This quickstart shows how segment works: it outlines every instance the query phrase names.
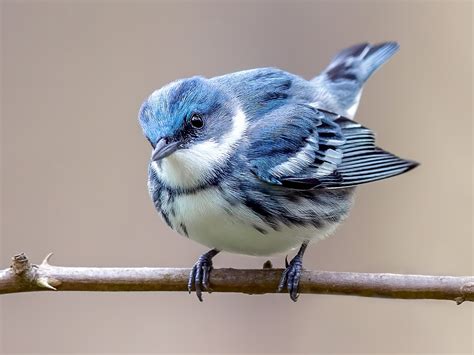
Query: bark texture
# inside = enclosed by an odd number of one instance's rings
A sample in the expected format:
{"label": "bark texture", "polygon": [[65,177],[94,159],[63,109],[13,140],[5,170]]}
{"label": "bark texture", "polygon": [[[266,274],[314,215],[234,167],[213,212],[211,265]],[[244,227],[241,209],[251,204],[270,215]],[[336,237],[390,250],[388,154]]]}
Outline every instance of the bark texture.
{"label": "bark texture", "polygon": [[[11,267],[0,271],[0,294],[39,291],[186,291],[190,269],[174,268],[153,268],[143,267],[139,268],[79,267],[62,267],[49,264],[50,253],[40,265],[31,264],[23,253],[13,257]],[[465,301],[474,301],[474,276],[443,276],[409,275],[378,273],[363,273],[316,271],[303,270],[299,289],[301,294],[330,294],[403,299],[429,299],[452,300],[459,304]],[[251,294],[276,293],[278,282],[284,269],[274,269],[267,265],[262,269],[237,269],[225,268],[212,270],[210,281],[213,292],[233,292]]]}

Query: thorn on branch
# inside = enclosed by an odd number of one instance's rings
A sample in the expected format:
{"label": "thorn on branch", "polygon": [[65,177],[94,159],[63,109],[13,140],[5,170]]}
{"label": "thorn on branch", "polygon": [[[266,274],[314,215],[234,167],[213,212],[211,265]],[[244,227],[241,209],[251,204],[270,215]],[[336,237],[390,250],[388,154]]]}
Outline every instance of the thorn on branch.
{"label": "thorn on branch", "polygon": [[272,269],[273,267],[272,262],[269,260],[267,260],[263,265],[263,269]]}
{"label": "thorn on branch", "polygon": [[36,284],[41,287],[56,291],[57,289],[50,284],[50,280],[46,277],[40,277],[36,280]]}
{"label": "thorn on branch", "polygon": [[43,260],[40,266],[43,267],[47,267],[52,265],[49,262],[50,258],[54,255],[53,254],[52,252],[48,254]]}

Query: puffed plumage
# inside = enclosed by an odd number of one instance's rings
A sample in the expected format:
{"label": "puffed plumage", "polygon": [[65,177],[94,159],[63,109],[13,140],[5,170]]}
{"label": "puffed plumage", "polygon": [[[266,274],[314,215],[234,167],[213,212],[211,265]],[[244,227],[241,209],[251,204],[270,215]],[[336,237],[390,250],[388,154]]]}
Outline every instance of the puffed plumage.
{"label": "puffed plumage", "polygon": [[[353,120],[360,98],[362,87],[371,74],[397,51],[398,45],[392,42],[375,45],[361,44],[341,51],[320,75],[309,81],[276,68],[265,68],[243,71],[212,78],[195,77],[176,81],[154,92],[143,104],[139,116],[140,124],[153,149],[149,170],[149,191],[156,208],[168,225],[179,233],[213,249],[251,255],[268,255],[284,252],[304,243],[303,253],[308,242],[319,240],[331,234],[347,215],[351,206],[355,186],[391,177],[405,172],[416,166],[415,162],[402,159],[376,146],[373,132]],[[196,285],[196,290],[203,281],[205,288],[208,280],[197,273],[206,271],[201,262],[191,276],[201,278]],[[288,284],[292,299],[296,300],[297,279],[290,269],[293,285]],[[206,261],[210,272],[212,254]]]}

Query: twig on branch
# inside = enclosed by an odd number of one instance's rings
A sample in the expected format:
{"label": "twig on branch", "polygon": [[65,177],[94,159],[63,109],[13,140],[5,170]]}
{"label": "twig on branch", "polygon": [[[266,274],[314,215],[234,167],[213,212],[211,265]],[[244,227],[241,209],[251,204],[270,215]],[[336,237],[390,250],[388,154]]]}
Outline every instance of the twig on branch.
{"label": "twig on branch", "polygon": [[[168,268],[113,268],[91,267],[62,267],[49,265],[49,260],[52,254],[48,255],[40,265],[31,265],[24,253],[14,256],[9,269],[0,270],[0,294],[49,290],[66,291],[187,291],[187,282],[190,269]],[[474,301],[474,276],[437,276],[336,272],[304,270],[302,274],[299,288],[301,293],[322,294],[331,294],[406,299],[432,299],[453,300],[460,304],[465,301]],[[265,269],[213,269],[210,282],[213,292],[234,292],[250,294],[276,293],[278,282],[283,270],[266,265]]]}

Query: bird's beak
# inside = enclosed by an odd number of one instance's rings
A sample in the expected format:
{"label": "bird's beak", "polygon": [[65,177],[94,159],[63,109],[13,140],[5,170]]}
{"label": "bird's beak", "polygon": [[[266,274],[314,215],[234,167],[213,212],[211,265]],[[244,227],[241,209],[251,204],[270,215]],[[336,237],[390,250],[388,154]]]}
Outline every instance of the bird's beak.
{"label": "bird's beak", "polygon": [[158,161],[168,156],[174,152],[178,149],[178,142],[170,142],[168,143],[166,138],[162,138],[160,139],[159,139],[152,153],[151,158],[154,161]]}

